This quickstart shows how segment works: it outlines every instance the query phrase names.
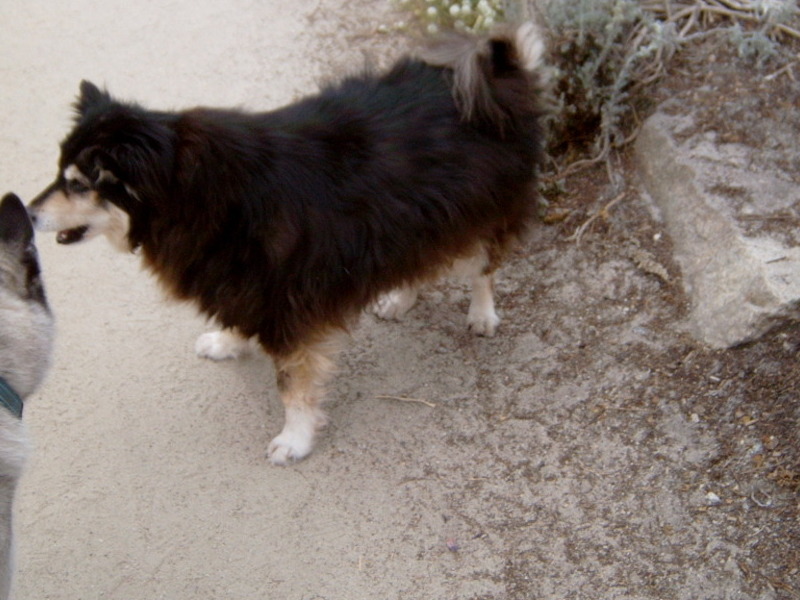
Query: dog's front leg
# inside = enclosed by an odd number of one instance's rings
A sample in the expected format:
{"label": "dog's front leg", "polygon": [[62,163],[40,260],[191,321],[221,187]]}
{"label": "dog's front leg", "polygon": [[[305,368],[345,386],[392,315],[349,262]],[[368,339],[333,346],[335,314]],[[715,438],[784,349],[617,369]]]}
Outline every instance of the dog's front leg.
{"label": "dog's front leg", "polygon": [[334,359],[338,345],[331,338],[315,344],[303,347],[287,356],[274,358],[276,370],[278,390],[285,409],[285,422],[282,432],[270,442],[268,456],[272,464],[283,465],[304,458],[311,452],[316,432],[325,425],[326,419],[321,406],[325,396],[325,385],[332,375],[335,367]]}
{"label": "dog's front leg", "polygon": [[373,312],[380,318],[388,320],[399,320],[413,307],[417,300],[418,294],[418,287],[413,285],[405,285],[405,286],[392,290],[380,296],[372,307]]}
{"label": "dog's front leg", "polygon": [[250,340],[241,336],[235,329],[224,329],[222,330],[205,333],[199,336],[195,344],[195,351],[198,356],[202,358],[207,358],[218,361],[229,359],[236,359],[251,349]]}

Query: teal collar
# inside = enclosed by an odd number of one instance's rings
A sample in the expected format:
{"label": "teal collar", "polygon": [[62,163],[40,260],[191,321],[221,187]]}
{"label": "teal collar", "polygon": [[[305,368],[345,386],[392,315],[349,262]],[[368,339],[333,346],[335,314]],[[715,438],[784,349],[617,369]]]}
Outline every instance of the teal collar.
{"label": "teal collar", "polygon": [[3,406],[11,412],[15,417],[20,418],[22,417],[23,407],[23,402],[19,395],[17,394],[4,378],[0,377],[0,405]]}

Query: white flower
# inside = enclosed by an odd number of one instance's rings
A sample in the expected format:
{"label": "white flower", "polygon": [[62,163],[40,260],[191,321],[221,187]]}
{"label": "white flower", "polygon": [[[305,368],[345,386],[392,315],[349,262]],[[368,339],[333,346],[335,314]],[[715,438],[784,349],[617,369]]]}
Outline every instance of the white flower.
{"label": "white flower", "polygon": [[427,26],[427,32],[430,34],[434,34],[438,33],[439,29],[437,25],[433,23],[432,23]]}
{"label": "white flower", "polygon": [[427,15],[430,17],[436,17],[437,13],[437,8],[433,6],[432,6],[427,9]]}
{"label": "white flower", "polygon": [[449,11],[452,16],[455,17],[459,15],[461,11],[461,7],[458,4],[454,4],[450,7]]}

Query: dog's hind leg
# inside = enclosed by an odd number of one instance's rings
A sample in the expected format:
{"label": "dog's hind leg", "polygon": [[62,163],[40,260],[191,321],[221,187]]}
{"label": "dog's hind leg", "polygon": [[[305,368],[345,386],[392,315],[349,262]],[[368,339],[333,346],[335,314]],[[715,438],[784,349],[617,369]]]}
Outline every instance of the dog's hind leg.
{"label": "dog's hind leg", "polygon": [[467,319],[468,328],[477,335],[492,337],[500,321],[494,306],[494,290],[493,273],[482,273],[472,277],[472,294]]}
{"label": "dog's hind leg", "polygon": [[285,411],[285,424],[280,434],[271,441],[268,450],[268,457],[273,464],[284,465],[303,458],[311,452],[316,432],[326,424],[326,418],[321,406],[325,396],[325,385],[333,374],[335,369],[334,359],[340,346],[338,336],[330,335],[313,344],[307,345],[293,352],[287,356],[274,358],[278,388]]}
{"label": "dog's hind leg", "polygon": [[494,309],[494,278],[492,272],[480,275],[475,275],[472,279],[472,298],[469,304],[469,311],[467,315],[467,325],[471,331],[477,335],[493,336],[500,319]]}
{"label": "dog's hind leg", "polygon": [[494,299],[493,262],[490,258],[490,251],[483,245],[478,252],[471,257],[458,260],[453,267],[453,272],[461,276],[469,278],[472,288],[471,299],[467,319],[467,324],[470,330],[477,335],[493,337],[500,320],[495,311]]}
{"label": "dog's hind leg", "polygon": [[396,320],[402,318],[408,310],[412,308],[416,302],[418,295],[418,286],[408,285],[393,290],[380,296],[374,304],[372,308],[373,312],[382,319]]}
{"label": "dog's hind leg", "polygon": [[216,360],[236,359],[251,349],[251,341],[241,336],[234,329],[223,329],[223,330],[205,333],[199,336],[195,344],[195,352],[200,357]]}

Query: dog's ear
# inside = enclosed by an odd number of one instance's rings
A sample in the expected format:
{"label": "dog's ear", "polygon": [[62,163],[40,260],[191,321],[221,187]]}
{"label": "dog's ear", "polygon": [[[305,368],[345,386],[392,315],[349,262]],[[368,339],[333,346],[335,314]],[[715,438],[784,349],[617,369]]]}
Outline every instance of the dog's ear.
{"label": "dog's ear", "polygon": [[98,105],[108,103],[111,99],[108,93],[100,90],[97,86],[87,80],[83,80],[80,85],[80,93],[74,106],[79,117],[83,116],[89,109]]}
{"label": "dog's ear", "polygon": [[74,161],[79,170],[90,179],[92,183],[95,187],[104,182],[116,182],[118,178],[115,172],[118,170],[118,166],[108,153],[99,146],[93,146],[83,150]]}
{"label": "dog's ear", "polygon": [[[84,149],[76,158],[75,163],[79,170],[89,178],[94,188],[98,189],[102,184],[119,184],[129,191],[140,188],[142,178],[137,167],[142,161],[135,157],[137,153],[133,146],[121,145],[109,149],[98,146],[94,146]],[[107,193],[109,189],[105,188],[103,192]],[[117,201],[121,198],[117,195]]]}
{"label": "dog's ear", "polygon": [[147,197],[152,198],[161,198],[168,182],[172,163],[172,144],[167,140],[148,136],[107,147],[93,147],[83,151],[76,162],[83,173],[90,177],[95,186],[105,183],[110,184],[121,184],[129,193],[134,192],[137,198]]}
{"label": "dog's ear", "polygon": [[23,250],[28,247],[33,238],[33,230],[31,222],[26,209],[20,199],[14,194],[9,193],[5,195],[0,203],[0,242]]}
{"label": "dog's ear", "polygon": [[136,193],[138,197],[146,197],[155,199],[163,197],[170,171],[171,159],[166,150],[152,145],[132,145],[127,144],[116,146],[108,151],[105,157],[108,166],[107,171],[112,174],[124,183],[127,189]]}

